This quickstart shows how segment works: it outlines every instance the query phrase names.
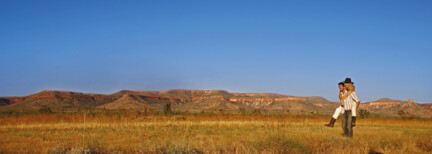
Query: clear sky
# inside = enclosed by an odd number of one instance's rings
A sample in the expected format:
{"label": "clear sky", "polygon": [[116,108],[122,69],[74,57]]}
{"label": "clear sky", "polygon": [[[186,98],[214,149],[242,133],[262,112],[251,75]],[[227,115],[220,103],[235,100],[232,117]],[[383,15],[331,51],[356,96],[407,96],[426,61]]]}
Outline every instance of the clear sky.
{"label": "clear sky", "polygon": [[129,1],[109,0],[33,1],[0,1],[0,96],[22,96],[48,89],[110,94],[123,89],[142,90],[195,89],[199,90],[220,89],[232,92],[252,92],[275,93],[298,96],[322,96],[333,101],[337,101],[337,83],[350,76],[355,83],[358,95],[363,102],[384,98],[404,100],[412,99],[416,102],[432,103],[432,1],[398,1],[394,0],[350,1],[231,1],[191,1],[187,0],[165,1]]}

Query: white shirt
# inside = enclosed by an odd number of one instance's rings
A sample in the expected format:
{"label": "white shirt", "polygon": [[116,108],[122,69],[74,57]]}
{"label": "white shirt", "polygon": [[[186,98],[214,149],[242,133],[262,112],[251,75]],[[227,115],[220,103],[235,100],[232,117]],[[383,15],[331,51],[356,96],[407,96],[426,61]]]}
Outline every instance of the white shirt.
{"label": "white shirt", "polygon": [[346,90],[345,90],[341,92],[340,93],[342,98],[347,92]]}
{"label": "white shirt", "polygon": [[357,104],[355,103],[360,101],[356,95],[355,91],[354,93],[353,91],[349,96],[344,99],[345,104],[344,107],[345,110],[352,110],[353,105],[355,105]]}

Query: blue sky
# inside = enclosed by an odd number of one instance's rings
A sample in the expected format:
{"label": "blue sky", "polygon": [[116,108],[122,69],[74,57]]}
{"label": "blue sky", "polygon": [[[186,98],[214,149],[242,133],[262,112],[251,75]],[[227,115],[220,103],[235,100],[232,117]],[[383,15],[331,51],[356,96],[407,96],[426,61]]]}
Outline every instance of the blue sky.
{"label": "blue sky", "polygon": [[315,1],[187,1],[0,1],[0,96],[21,96],[47,89],[77,91],[95,93],[112,93],[123,89],[142,90],[195,89],[222,89],[231,92],[252,92],[275,93],[298,96],[322,96],[333,101],[337,100],[337,83],[350,76],[355,83],[358,95],[362,101],[370,101],[382,98],[389,98],[403,100],[412,99],[416,102],[432,103],[432,5],[432,1]]}

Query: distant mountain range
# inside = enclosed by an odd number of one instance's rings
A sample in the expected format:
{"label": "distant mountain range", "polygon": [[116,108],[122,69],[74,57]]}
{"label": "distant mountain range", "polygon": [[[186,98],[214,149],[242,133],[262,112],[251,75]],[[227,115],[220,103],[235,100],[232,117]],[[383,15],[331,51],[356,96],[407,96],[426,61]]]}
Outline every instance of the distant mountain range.
{"label": "distant mountain range", "polygon": [[[241,109],[248,111],[256,109],[263,109],[267,111],[282,111],[314,113],[332,113],[339,103],[329,101],[321,97],[302,97],[292,96],[270,93],[232,93],[222,90],[178,90],[156,91],[141,91],[123,90],[109,95],[101,94],[92,94],[76,92],[64,91],[45,90],[31,95],[20,97],[0,97],[0,111],[4,112],[13,111],[36,111],[46,106],[55,111],[90,107],[107,110],[118,109],[125,109],[142,110],[146,109],[157,110],[161,110],[166,103],[171,103],[172,109],[180,111],[217,111],[221,110],[237,112]],[[432,117],[432,104],[422,104],[416,103],[412,100],[404,101],[394,100],[386,98],[360,104],[360,109],[366,109],[371,113],[392,116],[396,116],[398,111],[402,110],[416,116],[425,117]]]}

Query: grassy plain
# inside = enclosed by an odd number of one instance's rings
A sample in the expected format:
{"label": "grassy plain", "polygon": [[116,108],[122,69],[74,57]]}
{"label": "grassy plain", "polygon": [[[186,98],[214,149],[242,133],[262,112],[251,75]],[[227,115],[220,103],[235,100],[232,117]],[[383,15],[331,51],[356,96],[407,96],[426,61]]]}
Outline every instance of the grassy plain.
{"label": "grassy plain", "polygon": [[385,153],[432,153],[432,119],[415,119],[407,120],[395,118],[378,118],[358,119],[358,126],[354,128],[354,135],[352,139],[343,137],[339,118],[334,128],[329,128],[322,126],[329,121],[330,116],[316,115],[299,115],[283,114],[273,115],[183,114],[167,116],[154,114],[146,115],[138,112],[118,113],[73,113],[35,114],[26,115],[12,114],[0,115],[0,153],[18,152],[23,153],[111,153],[115,152],[132,153],[372,153],[376,152]]}

